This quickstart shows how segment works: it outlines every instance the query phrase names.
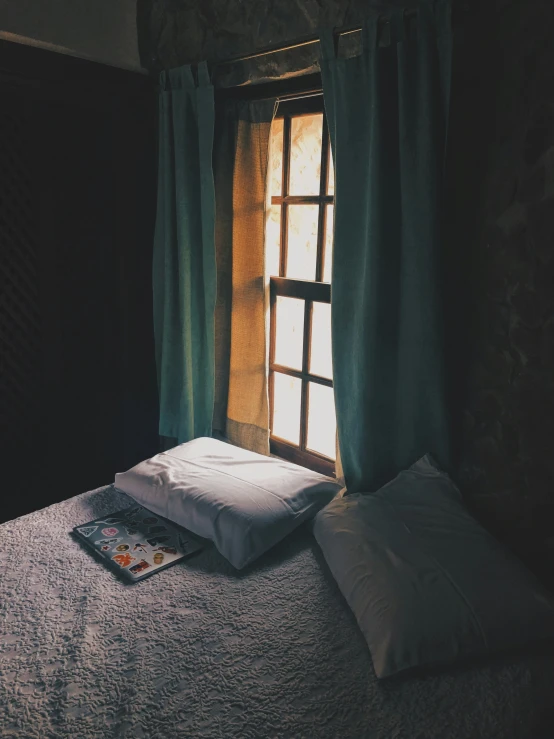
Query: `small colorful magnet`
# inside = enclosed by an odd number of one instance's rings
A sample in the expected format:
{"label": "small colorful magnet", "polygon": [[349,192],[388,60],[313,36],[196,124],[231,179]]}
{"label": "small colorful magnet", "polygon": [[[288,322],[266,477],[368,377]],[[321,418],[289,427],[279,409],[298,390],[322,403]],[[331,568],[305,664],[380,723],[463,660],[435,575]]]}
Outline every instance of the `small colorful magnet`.
{"label": "small colorful magnet", "polygon": [[143,559],[128,569],[128,570],[134,574],[137,574],[143,571],[151,566],[148,562]]}
{"label": "small colorful magnet", "polygon": [[151,538],[147,539],[147,542],[150,546],[155,547],[159,544],[161,544],[168,541],[170,537],[166,536],[162,536],[164,537],[159,537]]}
{"label": "small colorful magnet", "polygon": [[113,560],[123,568],[128,567],[131,563],[136,561],[136,558],[131,556],[128,552],[124,553],[117,554],[111,558]]}
{"label": "small colorful magnet", "polygon": [[164,559],[164,554],[160,552],[156,552],[153,556],[153,560],[154,564],[159,565],[163,563]]}
{"label": "small colorful magnet", "polygon": [[125,544],[119,544],[119,545],[115,547],[115,550],[119,552],[125,552],[129,550],[129,545]]}
{"label": "small colorful magnet", "polygon": [[102,529],[102,534],[107,537],[112,537],[119,533],[119,531],[117,528],[109,527],[110,528],[106,528]]}
{"label": "small colorful magnet", "polygon": [[108,539],[102,539],[95,542],[95,545],[112,545],[117,543],[122,540],[120,539],[122,538],[112,538]]}
{"label": "small colorful magnet", "polygon": [[100,520],[98,520],[94,523],[103,524],[109,524],[107,525],[119,524],[124,519],[121,517],[117,517],[113,516]]}
{"label": "small colorful magnet", "polygon": [[148,525],[157,523],[158,519],[154,517],[148,517],[143,519],[143,523],[147,524]]}
{"label": "small colorful magnet", "polygon": [[167,530],[168,529],[164,526],[154,526],[149,529],[149,534],[155,534],[160,533]]}
{"label": "small colorful magnet", "polygon": [[98,529],[98,526],[87,526],[85,527],[81,527],[77,529],[82,535],[88,538],[89,537]]}
{"label": "small colorful magnet", "polygon": [[167,554],[175,555],[177,554],[177,550],[175,548],[166,546],[160,546],[154,551],[159,551],[163,552]]}

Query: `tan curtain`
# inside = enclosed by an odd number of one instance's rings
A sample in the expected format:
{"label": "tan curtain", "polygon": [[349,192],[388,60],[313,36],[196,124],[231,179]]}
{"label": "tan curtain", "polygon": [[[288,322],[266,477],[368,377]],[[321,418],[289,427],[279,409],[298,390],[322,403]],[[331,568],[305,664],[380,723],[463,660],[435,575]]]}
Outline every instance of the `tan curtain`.
{"label": "tan curtain", "polygon": [[[216,206],[219,210],[216,220],[216,244],[218,259],[218,299],[216,309],[216,400],[214,406],[214,427],[222,432],[232,442],[244,448],[264,454],[269,454],[268,361],[266,321],[268,298],[265,274],[265,224],[266,190],[270,130],[275,108],[274,101],[240,103],[222,113],[220,121],[225,130],[215,156],[222,159],[216,162]],[[232,187],[230,192],[230,163],[232,159]]]}
{"label": "tan curtain", "polygon": [[336,448],[335,471],[335,476],[338,483],[344,488],[345,483],[341,457],[338,437],[337,433],[336,440]]}

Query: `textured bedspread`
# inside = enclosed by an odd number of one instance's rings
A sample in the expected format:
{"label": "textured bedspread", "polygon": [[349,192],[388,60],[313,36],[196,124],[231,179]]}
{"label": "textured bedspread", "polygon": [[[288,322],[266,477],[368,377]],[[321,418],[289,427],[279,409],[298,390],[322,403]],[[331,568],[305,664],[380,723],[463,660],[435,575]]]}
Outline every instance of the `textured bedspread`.
{"label": "textured bedspread", "polygon": [[0,737],[89,739],[232,739],[312,738],[317,739],[527,739],[554,737],[554,659],[540,654],[445,673],[377,682],[365,642],[324,564],[315,542],[307,529],[299,530],[249,569],[237,574],[213,548],[137,584],[125,585],[68,534],[73,526],[132,503],[108,486],[0,526]]}

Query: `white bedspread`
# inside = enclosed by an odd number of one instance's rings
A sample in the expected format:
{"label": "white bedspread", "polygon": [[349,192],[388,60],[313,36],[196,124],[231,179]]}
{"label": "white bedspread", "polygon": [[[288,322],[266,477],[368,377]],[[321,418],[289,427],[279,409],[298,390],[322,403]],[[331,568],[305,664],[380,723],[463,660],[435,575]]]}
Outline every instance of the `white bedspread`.
{"label": "white bedspread", "polygon": [[109,487],[95,490],[0,526],[0,737],[31,739],[232,739],[312,739],[541,739],[554,736],[554,660],[551,654],[506,659],[482,666],[379,683],[374,675],[366,644],[326,568],[312,535],[304,527],[247,569],[237,574],[213,548],[135,585],[124,584],[68,534],[74,526],[129,505],[131,500]]}

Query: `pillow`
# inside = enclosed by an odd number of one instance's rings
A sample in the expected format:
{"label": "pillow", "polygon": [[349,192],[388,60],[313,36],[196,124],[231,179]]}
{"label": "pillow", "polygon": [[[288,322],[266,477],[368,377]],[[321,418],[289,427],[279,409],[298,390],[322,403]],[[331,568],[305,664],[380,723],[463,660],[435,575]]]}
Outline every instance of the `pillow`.
{"label": "pillow", "polygon": [[428,454],[375,493],[353,495],[335,499],[315,517],[314,533],[332,573],[355,616],[368,644],[377,676],[383,678],[410,668],[440,664],[524,645],[532,641],[554,638],[554,601],[531,573],[466,512],[460,493],[447,474],[439,471]]}
{"label": "pillow", "polygon": [[115,486],[155,513],[165,517],[198,535],[212,540],[220,553],[239,569],[253,561],[327,504],[341,487],[332,479],[280,459],[260,455],[211,438],[198,438],[143,461],[128,471],[115,475]]}

